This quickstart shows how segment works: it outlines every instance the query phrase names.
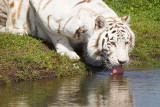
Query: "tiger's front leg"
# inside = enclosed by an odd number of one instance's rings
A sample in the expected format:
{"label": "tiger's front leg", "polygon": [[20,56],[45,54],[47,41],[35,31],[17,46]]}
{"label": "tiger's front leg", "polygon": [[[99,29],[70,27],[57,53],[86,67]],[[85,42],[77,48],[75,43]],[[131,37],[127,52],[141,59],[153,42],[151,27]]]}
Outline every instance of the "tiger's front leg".
{"label": "tiger's front leg", "polygon": [[28,28],[27,21],[29,9],[30,7],[29,0],[7,0],[8,2],[9,8],[7,14],[6,28],[6,32],[9,32],[13,34],[18,34],[22,36],[28,34],[27,30]]}
{"label": "tiger's front leg", "polygon": [[64,56],[65,55],[72,59],[80,59],[80,58],[77,54],[73,49],[71,46],[67,37],[62,36],[58,35],[60,36],[53,35],[55,36],[51,35],[50,37],[52,41],[52,43],[53,43],[55,47],[57,52],[61,55]]}

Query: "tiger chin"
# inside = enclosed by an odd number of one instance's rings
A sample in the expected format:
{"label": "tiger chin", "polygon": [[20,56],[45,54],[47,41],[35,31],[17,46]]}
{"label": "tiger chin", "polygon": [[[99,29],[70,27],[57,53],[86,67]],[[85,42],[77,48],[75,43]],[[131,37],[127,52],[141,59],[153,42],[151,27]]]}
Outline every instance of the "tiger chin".
{"label": "tiger chin", "polygon": [[135,36],[128,24],[130,19],[130,15],[120,18],[117,15],[114,11],[110,8],[101,0],[0,0],[1,5],[6,8],[0,9],[5,11],[0,13],[0,17],[3,17],[6,23],[4,26],[6,30],[14,34],[17,33],[20,35],[29,34],[41,38],[50,42],[54,45],[57,52],[62,55],[66,55],[72,59],[78,59],[80,58],[74,50],[73,48],[81,42],[84,52],[84,57],[86,62],[91,65],[96,66],[102,66],[102,59],[106,63],[106,67],[111,68],[127,64],[129,62],[129,58],[128,53],[133,49],[135,40]]}

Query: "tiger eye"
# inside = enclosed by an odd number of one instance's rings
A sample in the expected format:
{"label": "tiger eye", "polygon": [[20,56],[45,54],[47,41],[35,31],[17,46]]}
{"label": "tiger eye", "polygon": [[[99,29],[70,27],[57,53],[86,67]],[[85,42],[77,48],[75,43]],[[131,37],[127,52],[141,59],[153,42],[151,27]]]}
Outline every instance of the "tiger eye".
{"label": "tiger eye", "polygon": [[111,33],[115,33],[117,31],[115,30]]}
{"label": "tiger eye", "polygon": [[115,45],[115,42],[111,42],[112,45]]}

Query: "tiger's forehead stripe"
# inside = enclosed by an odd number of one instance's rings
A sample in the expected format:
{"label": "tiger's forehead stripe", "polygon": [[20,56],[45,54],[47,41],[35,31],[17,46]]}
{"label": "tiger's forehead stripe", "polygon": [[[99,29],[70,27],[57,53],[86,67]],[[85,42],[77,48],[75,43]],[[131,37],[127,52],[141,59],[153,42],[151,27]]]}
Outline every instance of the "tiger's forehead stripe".
{"label": "tiger's forehead stripe", "polygon": [[14,7],[14,1],[12,1],[9,6],[11,10],[12,7]]}

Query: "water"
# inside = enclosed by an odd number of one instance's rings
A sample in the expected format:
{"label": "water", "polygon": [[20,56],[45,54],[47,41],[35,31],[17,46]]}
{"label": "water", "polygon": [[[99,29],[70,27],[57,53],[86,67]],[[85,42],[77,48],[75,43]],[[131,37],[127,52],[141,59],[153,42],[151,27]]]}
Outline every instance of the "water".
{"label": "water", "polygon": [[68,78],[64,78],[52,80],[43,80],[37,81],[23,82],[15,84],[12,84],[8,86],[0,86],[0,107],[65,107],[72,107],[70,106],[77,107],[159,107],[160,105],[160,67],[148,68],[135,68],[129,69],[125,72],[123,76],[111,76],[109,72],[101,72],[81,77]]}

